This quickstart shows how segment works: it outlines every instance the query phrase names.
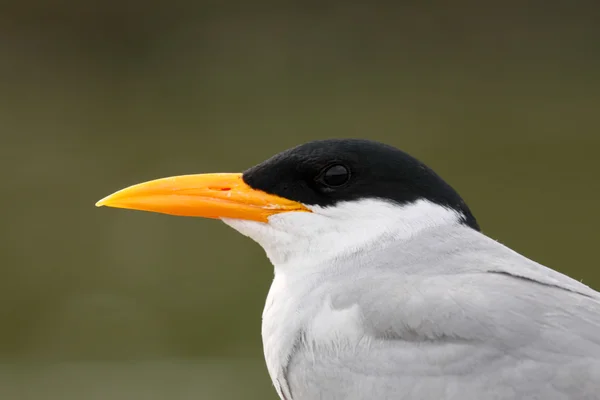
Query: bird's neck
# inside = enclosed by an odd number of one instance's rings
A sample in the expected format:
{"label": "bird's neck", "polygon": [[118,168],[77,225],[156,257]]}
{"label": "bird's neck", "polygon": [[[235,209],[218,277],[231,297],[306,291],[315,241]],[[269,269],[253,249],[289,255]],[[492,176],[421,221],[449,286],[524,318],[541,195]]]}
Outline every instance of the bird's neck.
{"label": "bird's neck", "polygon": [[[462,216],[456,211],[425,200],[421,200],[404,206],[393,205],[376,200],[368,200],[358,206],[349,202],[347,209],[337,210],[337,214],[327,218],[314,218],[310,215],[298,215],[299,218],[306,218],[306,224],[295,224],[285,220],[272,222],[279,232],[276,242],[261,243],[277,272],[301,269],[308,270],[349,260],[349,262],[358,255],[384,249],[391,246],[398,246],[416,237],[449,225],[457,225],[461,223]],[[344,218],[342,212],[346,212],[349,218]],[[364,210],[369,210],[369,214],[364,216]]]}

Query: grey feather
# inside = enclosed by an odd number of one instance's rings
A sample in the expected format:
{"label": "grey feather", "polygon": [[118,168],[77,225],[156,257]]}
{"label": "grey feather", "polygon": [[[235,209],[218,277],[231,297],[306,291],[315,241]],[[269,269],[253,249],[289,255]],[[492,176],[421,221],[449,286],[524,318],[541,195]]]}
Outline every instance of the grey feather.
{"label": "grey feather", "polygon": [[[289,388],[294,400],[351,400],[400,399],[423,400],[480,400],[487,399],[600,400],[600,295],[586,285],[532,261],[476,231],[460,226],[450,226],[430,231],[392,247],[386,246],[368,252],[356,253],[349,259],[335,260],[339,265],[330,269],[331,273],[311,295],[329,299],[334,309],[342,310],[359,306],[363,338],[358,341],[327,346],[306,342],[295,350],[286,369]],[[338,274],[348,263],[353,265],[353,273]]]}

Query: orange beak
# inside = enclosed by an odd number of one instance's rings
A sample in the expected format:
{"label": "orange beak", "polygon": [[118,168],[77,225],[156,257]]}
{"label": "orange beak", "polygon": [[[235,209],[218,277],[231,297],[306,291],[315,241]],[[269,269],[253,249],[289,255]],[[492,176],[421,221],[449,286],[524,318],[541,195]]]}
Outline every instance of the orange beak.
{"label": "orange beak", "polygon": [[131,186],[116,192],[95,203],[97,207],[104,206],[154,212],[182,216],[190,216],[210,218],[233,218],[266,222],[271,215],[291,211],[310,212],[310,210],[300,203],[261,191],[252,188],[244,182],[240,173],[219,173],[213,174],[184,175],[159,179]]}

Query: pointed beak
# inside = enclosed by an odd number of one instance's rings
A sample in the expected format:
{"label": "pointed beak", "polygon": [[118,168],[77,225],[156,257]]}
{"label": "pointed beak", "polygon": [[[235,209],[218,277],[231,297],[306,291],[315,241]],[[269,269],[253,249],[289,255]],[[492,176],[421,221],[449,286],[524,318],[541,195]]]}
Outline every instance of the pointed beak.
{"label": "pointed beak", "polygon": [[267,222],[269,217],[275,214],[294,211],[299,212],[311,212],[303,204],[258,190],[252,188],[243,181],[241,173],[218,173],[212,174],[183,175],[159,179],[131,186],[116,192],[95,203],[97,207],[104,206],[146,211],[182,216],[189,216],[209,218],[231,218]]}

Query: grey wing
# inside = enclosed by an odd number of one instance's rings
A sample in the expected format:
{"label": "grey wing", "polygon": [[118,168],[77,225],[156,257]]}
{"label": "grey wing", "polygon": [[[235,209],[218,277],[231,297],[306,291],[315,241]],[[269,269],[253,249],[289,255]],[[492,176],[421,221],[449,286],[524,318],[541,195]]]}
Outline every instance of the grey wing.
{"label": "grey wing", "polygon": [[362,339],[349,347],[337,346],[332,351],[299,351],[290,365],[291,386],[297,389],[294,399],[363,400],[391,399],[412,400],[600,400],[600,294],[582,283],[532,261],[471,229],[448,228],[403,244],[393,249],[383,248],[378,252],[356,254],[352,265],[360,272],[339,277],[327,288],[333,309],[344,310],[360,309]]}
{"label": "grey wing", "polygon": [[[600,399],[600,297],[594,291],[563,275],[543,270],[540,265],[539,276],[550,274],[554,280],[550,283],[537,281],[531,276],[516,276],[504,270],[425,276],[400,276],[391,272],[382,275],[374,282],[356,289],[357,296],[352,302],[360,305],[367,334],[385,343],[378,357],[386,362],[391,372],[395,368],[400,375],[408,374],[429,383],[422,391],[434,391],[444,398],[455,398],[448,394],[463,390],[465,396],[501,399],[519,398],[556,400],[561,399]],[[395,354],[408,347],[416,354],[414,368],[394,361]],[[377,289],[364,290],[365,286]],[[340,297],[337,304],[345,301]],[[440,379],[431,379],[432,374]],[[563,278],[566,284],[561,286]]]}

